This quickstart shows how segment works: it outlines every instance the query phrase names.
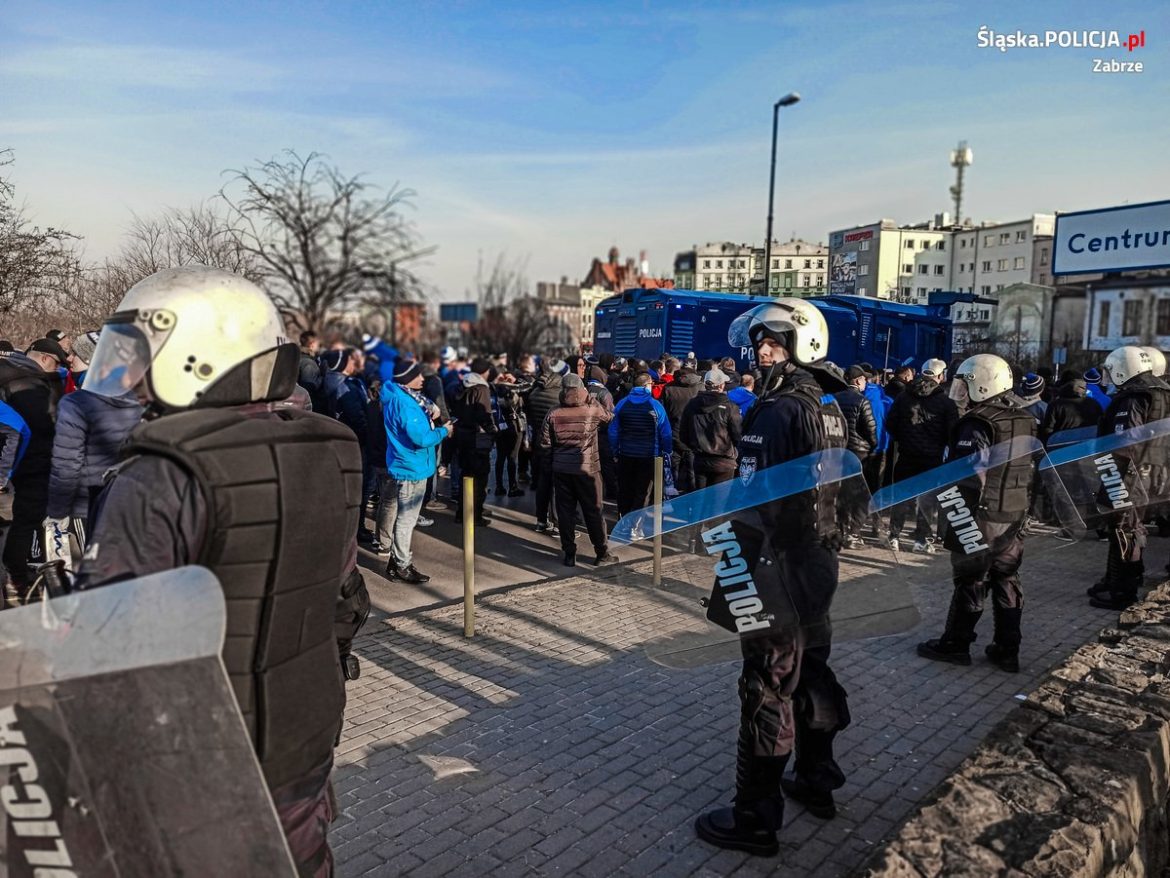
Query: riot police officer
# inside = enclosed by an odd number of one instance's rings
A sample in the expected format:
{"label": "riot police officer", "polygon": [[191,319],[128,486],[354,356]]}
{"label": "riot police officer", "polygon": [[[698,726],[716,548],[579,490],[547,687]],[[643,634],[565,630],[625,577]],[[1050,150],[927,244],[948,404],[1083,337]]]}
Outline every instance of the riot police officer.
{"label": "riot police officer", "polygon": [[[1119,475],[1129,490],[1127,499],[1118,503],[1109,517],[1106,576],[1088,589],[1091,606],[1119,611],[1132,604],[1144,579],[1143,548],[1147,531],[1143,523],[1144,506],[1149,500],[1165,494],[1168,472],[1167,447],[1164,438],[1117,449],[1111,453]],[[1109,354],[1104,365],[1109,378],[1118,389],[1098,424],[1098,436],[1114,435],[1139,426],[1170,418],[1170,385],[1154,374],[1160,366],[1145,348],[1124,345]]]}
{"label": "riot police officer", "polygon": [[994,640],[984,651],[990,660],[1004,671],[1017,672],[1023,597],[1018,573],[1023,557],[1023,528],[1031,500],[1033,461],[1028,440],[1036,436],[1036,421],[1012,392],[1013,376],[1009,363],[994,354],[979,354],[964,361],[957,370],[951,392],[969,403],[953,430],[947,460],[983,452],[1007,442],[1017,451],[979,475],[937,493],[947,524],[943,545],[950,550],[954,590],[943,635],[918,645],[917,654],[929,659],[964,665],[971,664],[970,649],[989,588],[993,596]]}
{"label": "riot police officer", "polygon": [[[791,612],[770,613],[776,624],[746,633],[736,625],[725,626],[741,632],[743,667],[739,683],[741,709],[734,804],[702,815],[696,821],[697,835],[714,845],[766,856],[777,853],[785,793],[807,805],[811,813],[826,819],[836,815],[832,792],[845,782],[833,755],[833,739],[850,721],[846,693],[827,664],[830,655],[828,613],[837,584],[840,537],[836,524],[836,486],[828,485],[755,508],[755,543],[741,550],[763,597],[770,576]],[[739,477],[750,487],[752,473],[831,448],[845,448],[848,426],[831,394],[845,389],[845,383],[821,367],[828,349],[828,327],[820,311],[803,299],[783,298],[755,308],[736,319],[728,334],[732,346],[753,347],[762,377],[756,388],[761,396],[745,417],[739,449]],[[784,778],[784,770],[795,749],[795,778]],[[742,539],[751,541],[753,528],[731,525]],[[708,615],[719,623],[713,606]],[[702,539],[711,544],[710,530]]]}
{"label": "riot police officer", "polygon": [[227,605],[227,635],[222,658],[292,853],[302,875],[331,875],[333,863],[326,836],[333,809],[329,779],[345,701],[340,653],[368,613],[368,595],[354,564],[363,467],[353,431],[326,416],[273,404],[293,393],[298,373],[298,347],[286,339],[283,321],[264,291],[243,278],[219,269],[190,266],[156,272],[131,288],[104,327],[87,378],[87,391],[116,397],[134,389],[146,407],[147,417],[128,439],[126,457],[103,492],[76,586],[82,590],[196,563],[210,569],[221,582]]}

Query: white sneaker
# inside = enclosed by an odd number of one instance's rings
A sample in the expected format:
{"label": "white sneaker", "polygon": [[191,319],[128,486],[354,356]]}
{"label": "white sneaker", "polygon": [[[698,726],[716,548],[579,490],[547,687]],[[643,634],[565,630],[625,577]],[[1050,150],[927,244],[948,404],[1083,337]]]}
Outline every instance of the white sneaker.
{"label": "white sneaker", "polygon": [[887,547],[892,551],[897,552],[901,549],[900,548],[898,538],[894,537],[889,537],[886,542]]}
{"label": "white sneaker", "polygon": [[864,542],[861,537],[854,535],[848,536],[845,541],[845,549],[859,549],[864,547]]}
{"label": "white sneaker", "polygon": [[424,516],[420,516],[417,520],[416,525],[423,528],[431,527],[435,523],[433,519]]}
{"label": "white sneaker", "polygon": [[929,541],[916,541],[913,547],[915,553],[931,555],[937,554],[937,550],[933,543]]}

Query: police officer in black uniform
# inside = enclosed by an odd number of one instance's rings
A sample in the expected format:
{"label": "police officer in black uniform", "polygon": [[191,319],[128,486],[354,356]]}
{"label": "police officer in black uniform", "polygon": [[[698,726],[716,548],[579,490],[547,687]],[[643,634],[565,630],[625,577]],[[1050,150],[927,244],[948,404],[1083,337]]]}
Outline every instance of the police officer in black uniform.
{"label": "police officer in black uniform", "polygon": [[1019,573],[1023,555],[1023,527],[1030,504],[1034,463],[1029,441],[1036,436],[1036,421],[1012,392],[1013,376],[1009,364],[997,355],[981,354],[966,359],[956,371],[951,393],[970,401],[965,413],[955,425],[948,451],[948,461],[982,452],[1004,443],[1012,443],[1002,463],[997,456],[985,473],[939,491],[937,497],[947,526],[943,544],[950,550],[954,591],[943,635],[918,645],[918,654],[929,659],[964,665],[971,664],[970,649],[989,588],[993,597],[994,641],[985,648],[986,656],[1004,671],[1017,672],[1023,599]]}
{"label": "police officer in black uniform", "polygon": [[344,706],[343,664],[338,657],[369,612],[368,595],[354,564],[363,467],[353,431],[326,416],[275,404],[293,393],[298,371],[298,347],[286,340],[282,320],[263,290],[241,277],[219,269],[192,266],[155,273],[131,288],[105,325],[87,379],[87,391],[116,397],[134,388],[147,408],[147,417],[128,440],[127,457],[105,489],[75,586],[86,589],[198,563],[216,574],[226,595],[227,629],[222,658],[300,875],[332,875],[332,857],[326,837],[334,806],[329,779]]}
{"label": "police officer in black uniform", "polygon": [[[1138,443],[1112,451],[1113,461],[1127,490],[1127,496],[1106,504],[1115,507],[1108,517],[1108,557],[1105,577],[1088,589],[1091,606],[1119,611],[1133,604],[1144,579],[1143,549],[1147,531],[1143,523],[1144,505],[1151,500],[1165,495],[1168,475],[1167,442],[1162,439]],[[1118,389],[1098,424],[1098,436],[1108,436],[1170,417],[1170,385],[1154,374],[1155,364],[1148,350],[1135,346],[1122,346],[1106,357],[1104,367],[1111,381]],[[1103,491],[1098,498],[1105,499],[1107,495]]]}
{"label": "police officer in black uniform", "polygon": [[[739,684],[741,711],[734,805],[701,815],[696,822],[697,835],[715,845],[769,857],[778,851],[777,832],[782,825],[784,792],[807,805],[813,814],[828,819],[836,814],[832,793],[845,779],[833,755],[833,739],[850,721],[846,693],[827,664],[830,654],[828,614],[838,580],[837,485],[828,485],[758,507],[753,513],[756,529],[734,525],[746,561],[763,597],[765,581],[772,581],[792,612],[772,612],[773,625],[740,629],[744,662]],[[744,421],[740,446],[740,478],[750,486],[751,474],[828,448],[845,448],[848,428],[836,402],[824,395],[845,389],[845,383],[820,367],[828,349],[828,327],[821,313],[805,300],[786,298],[750,310],[735,321],[728,335],[733,346],[753,346],[762,375],[758,400]],[[784,778],[785,768],[795,749],[795,778]],[[714,593],[709,616],[721,624]],[[735,562],[726,552],[720,565]]]}

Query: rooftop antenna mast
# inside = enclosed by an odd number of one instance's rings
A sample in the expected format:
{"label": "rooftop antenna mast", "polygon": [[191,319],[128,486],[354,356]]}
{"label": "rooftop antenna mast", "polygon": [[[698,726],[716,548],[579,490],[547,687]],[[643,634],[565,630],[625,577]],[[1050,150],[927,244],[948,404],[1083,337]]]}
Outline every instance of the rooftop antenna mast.
{"label": "rooftop antenna mast", "polygon": [[954,222],[957,226],[961,221],[961,205],[962,199],[964,170],[973,163],[973,152],[968,146],[966,141],[960,141],[957,148],[950,152],[950,165],[956,169],[956,183],[949,189],[954,201]]}

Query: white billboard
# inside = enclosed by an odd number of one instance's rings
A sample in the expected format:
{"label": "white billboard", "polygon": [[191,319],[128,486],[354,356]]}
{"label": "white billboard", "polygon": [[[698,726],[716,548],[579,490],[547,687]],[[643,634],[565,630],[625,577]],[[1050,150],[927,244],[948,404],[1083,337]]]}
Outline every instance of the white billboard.
{"label": "white billboard", "polygon": [[1052,271],[1053,275],[1106,272],[1170,266],[1170,200],[1089,211],[1056,214]]}

